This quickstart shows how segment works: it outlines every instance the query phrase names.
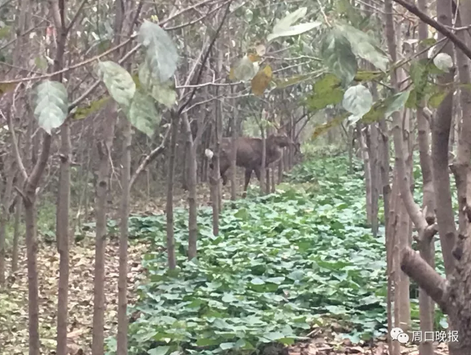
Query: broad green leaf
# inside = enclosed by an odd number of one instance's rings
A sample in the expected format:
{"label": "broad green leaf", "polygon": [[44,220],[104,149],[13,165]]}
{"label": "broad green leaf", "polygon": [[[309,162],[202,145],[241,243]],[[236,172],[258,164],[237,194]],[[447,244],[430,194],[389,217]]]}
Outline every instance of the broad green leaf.
{"label": "broad green leaf", "polygon": [[307,7],[301,7],[295,11],[276,21],[273,30],[274,33],[280,31],[282,31],[288,28],[298,21],[306,16],[307,12]]}
{"label": "broad green leaf", "polygon": [[312,139],[315,139],[322,134],[326,132],[330,129],[338,126],[347,118],[348,114],[343,114],[323,124],[319,125],[315,127],[312,135]]}
{"label": "broad green leaf", "polygon": [[326,74],[319,80],[314,84],[313,94],[308,97],[306,101],[308,106],[310,110],[317,110],[322,109],[330,105],[334,105],[340,103],[342,100],[344,93],[343,89],[342,89],[340,80],[336,76],[332,74]]}
{"label": "broad green leaf", "polygon": [[373,102],[373,98],[369,90],[365,86],[361,85],[357,85],[349,88],[345,93],[343,98],[342,105],[345,109],[351,113],[356,116],[362,116],[370,110],[372,106]]}
{"label": "broad green leaf", "polygon": [[285,337],[283,333],[279,332],[270,332],[265,334],[262,336],[268,340],[273,341],[275,341],[281,339]]}
{"label": "broad green leaf", "polygon": [[385,114],[386,118],[390,116],[394,112],[402,110],[406,103],[410,94],[410,90],[408,90],[396,94],[386,100],[386,109]]}
{"label": "broad green leaf", "polygon": [[84,107],[78,107],[74,113],[74,119],[82,119],[87,117],[93,113],[97,111],[103,107],[109,102],[110,98],[111,97],[107,96],[105,97],[91,102],[88,106]]}
{"label": "broad green leaf", "polygon": [[151,349],[148,352],[149,355],[166,355],[170,349],[170,346],[159,346],[159,347]]}
{"label": "broad green leaf", "polygon": [[267,40],[269,42],[276,38],[280,37],[293,36],[301,34],[311,30],[321,25],[321,22],[317,22],[305,23],[294,26],[291,26],[302,18],[306,16],[307,11],[307,7],[303,7],[287,15],[283,18],[277,21],[274,26],[272,33],[268,35]]}
{"label": "broad green leaf", "polygon": [[234,342],[231,342],[227,343],[222,343],[221,342],[220,347],[222,350],[226,350],[233,349],[235,347],[235,343]]}
{"label": "broad green leaf", "polygon": [[255,75],[251,82],[252,92],[257,96],[262,96],[265,91],[268,87],[271,81],[273,72],[272,71],[271,66],[267,65]]}
{"label": "broad green leaf", "polygon": [[164,105],[168,108],[171,108],[176,103],[177,99],[177,95],[176,91],[172,88],[173,84],[172,80],[164,83],[161,83],[155,78],[151,75],[148,65],[146,63],[142,63],[139,69],[138,77],[139,79],[139,84],[156,100],[160,103]]}
{"label": "broad green leaf", "polygon": [[118,64],[111,61],[106,61],[104,62],[99,62],[98,68],[100,78],[104,83],[108,91],[113,99],[124,108],[128,110],[136,90],[136,86],[130,74],[122,67]]}
{"label": "broad green leaf", "polygon": [[344,35],[338,29],[333,29],[326,34],[321,44],[321,53],[325,63],[329,67],[330,71],[342,80],[342,84],[346,86],[352,81],[357,71],[357,62],[350,43]]}
{"label": "broad green leaf", "polygon": [[145,20],[139,30],[139,41],[146,49],[146,62],[150,69],[152,77],[156,79],[161,83],[165,82],[173,76],[177,68],[178,58],[177,50],[173,41],[165,30],[164,30],[158,25],[149,21]]}
{"label": "broad green leaf", "polygon": [[198,338],[196,342],[197,345],[200,346],[210,346],[217,345],[221,342],[216,339],[206,338]]}
{"label": "broad green leaf", "polygon": [[436,92],[432,95],[431,96],[428,101],[428,106],[431,108],[438,108],[442,102],[449,93],[449,90],[441,90],[437,92]]}
{"label": "broad green leaf", "polygon": [[312,77],[312,75],[308,74],[304,75],[297,75],[290,78],[283,78],[273,79],[273,81],[278,89],[280,89],[295,85]]}
{"label": "broad green leaf", "polygon": [[375,103],[367,113],[362,117],[362,122],[367,123],[371,123],[376,122],[384,118],[388,118],[391,114],[402,109],[405,105],[409,97],[411,91],[404,91],[391,96],[385,99],[383,99]]}
{"label": "broad green leaf", "polygon": [[353,53],[362,58],[366,60],[372,64],[376,67],[384,72],[387,70],[387,66],[389,62],[387,55],[379,48],[379,44],[376,44],[373,38],[372,38],[366,33],[354,27],[347,24],[342,24],[338,26],[340,32],[349,40]]}
{"label": "broad green leaf", "polygon": [[449,71],[453,66],[453,60],[449,54],[445,53],[440,53],[433,59],[433,63],[437,66],[436,67],[445,72],[449,72]]}
{"label": "broad green leaf", "polygon": [[37,68],[42,69],[46,69],[48,67],[48,63],[45,57],[43,56],[39,56],[35,58],[34,62]]}
{"label": "broad green leaf", "polygon": [[424,47],[428,47],[433,45],[437,42],[435,38],[427,38],[425,39],[420,41],[419,44],[423,45]]}
{"label": "broad green leaf", "polygon": [[133,126],[140,131],[144,133],[150,137],[152,137],[161,119],[161,115],[157,110],[153,98],[146,94],[139,91],[136,91],[131,104],[130,108],[127,112],[127,116]]}
{"label": "broad green leaf", "polygon": [[4,95],[5,93],[13,91],[16,88],[17,84],[15,83],[2,83],[4,84],[0,84],[0,96]]}
{"label": "broad green leaf", "polygon": [[412,81],[414,85],[415,93],[416,97],[415,98],[418,103],[424,98],[425,94],[425,90],[427,83],[428,79],[429,69],[428,61],[416,61],[411,64],[410,71],[410,76]]}
{"label": "broad green leaf", "polygon": [[370,71],[358,70],[357,74],[355,75],[354,80],[358,82],[368,82],[374,80],[378,80],[384,77],[385,75],[384,73],[377,71]]}
{"label": "broad green leaf", "polygon": [[255,75],[256,74],[258,69],[257,68],[254,64],[249,58],[248,56],[244,56],[237,64],[233,69],[233,79],[231,80],[246,81],[251,80]]}
{"label": "broad green leaf", "polygon": [[255,279],[254,277],[251,281],[252,284],[255,285],[262,285],[266,283],[261,279],[257,277]]}
{"label": "broad green leaf", "polygon": [[61,82],[47,80],[42,82],[33,89],[33,98],[34,114],[38,121],[39,126],[44,129],[47,133],[51,134],[52,129],[60,127],[66,119],[68,112],[68,95],[65,87]]}
{"label": "broad green leaf", "polygon": [[0,39],[4,39],[5,38],[9,35],[11,31],[11,27],[9,26],[3,26],[5,27],[0,28]]}
{"label": "broad green leaf", "polygon": [[320,26],[323,23],[319,22],[312,22],[308,23],[304,23],[293,26],[290,27],[271,34],[266,37],[269,42],[276,38],[283,37],[294,36],[302,34]]}
{"label": "broad green leaf", "polygon": [[336,7],[337,12],[346,16],[355,26],[359,26],[362,20],[362,17],[359,11],[355,8],[352,5],[349,0],[336,0],[334,3]]}

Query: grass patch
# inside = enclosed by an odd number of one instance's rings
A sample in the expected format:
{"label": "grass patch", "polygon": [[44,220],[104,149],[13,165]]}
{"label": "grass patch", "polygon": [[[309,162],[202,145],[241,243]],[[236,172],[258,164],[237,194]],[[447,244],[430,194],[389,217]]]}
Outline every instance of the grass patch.
{"label": "grass patch", "polygon": [[[130,354],[169,354],[175,352],[206,354],[225,353],[250,353],[265,343],[291,344],[308,333],[313,324],[323,325],[335,320],[353,340],[365,339],[385,332],[385,255],[383,237],[373,238],[365,222],[364,190],[361,167],[356,166],[352,175],[347,175],[348,163],[345,157],[335,157],[306,163],[291,173],[290,179],[298,184],[294,186],[281,185],[277,194],[238,201],[234,209],[226,208],[220,216],[220,236],[214,237],[211,232],[211,211],[203,208],[199,215],[199,249],[198,260],[186,261],[187,241],[187,212],[179,209],[175,214],[175,235],[179,269],[171,274],[167,270],[165,247],[165,216],[130,217],[130,233],[136,237],[150,239],[154,248],[143,256],[144,267],[148,270],[148,282],[139,287],[139,302],[131,311],[140,312],[140,317],[130,325]],[[114,341],[109,340],[110,354],[114,349]]]}

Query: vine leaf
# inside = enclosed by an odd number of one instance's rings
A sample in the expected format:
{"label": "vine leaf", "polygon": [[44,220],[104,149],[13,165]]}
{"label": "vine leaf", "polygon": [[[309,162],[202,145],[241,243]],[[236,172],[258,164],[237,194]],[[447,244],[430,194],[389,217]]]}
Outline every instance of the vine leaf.
{"label": "vine leaf", "polygon": [[136,90],[136,86],[132,77],[125,69],[118,64],[110,61],[99,62],[98,68],[100,77],[107,89],[113,99],[124,108],[128,108]]}
{"label": "vine leaf", "polygon": [[256,96],[262,96],[264,92],[267,88],[269,85],[271,81],[273,72],[272,73],[272,68],[268,65],[263,68],[263,69],[259,71],[251,81],[252,91]]}
{"label": "vine leaf", "polygon": [[153,98],[149,95],[137,89],[134,96],[129,109],[126,113],[129,120],[134,127],[140,131],[144,133],[150,137],[152,137],[158,124],[160,123],[161,118],[161,114],[157,110],[155,106],[155,102]]}
{"label": "vine leaf", "polygon": [[322,42],[321,47],[321,54],[330,71],[342,80],[343,85],[348,85],[353,79],[357,71],[357,61],[349,41],[338,29],[334,29],[327,33]]}
{"label": "vine leaf", "polygon": [[44,129],[49,134],[51,134],[52,129],[60,127],[65,120],[68,114],[68,95],[65,87],[61,82],[47,80],[40,83],[34,88],[32,94],[34,109],[34,114],[40,127]]}
{"label": "vine leaf", "polygon": [[178,59],[178,55],[176,47],[173,41],[165,30],[164,30],[158,25],[149,21],[145,20],[139,29],[138,40],[146,49],[146,61],[151,71],[152,76],[161,83],[165,82],[173,76],[177,68]]}

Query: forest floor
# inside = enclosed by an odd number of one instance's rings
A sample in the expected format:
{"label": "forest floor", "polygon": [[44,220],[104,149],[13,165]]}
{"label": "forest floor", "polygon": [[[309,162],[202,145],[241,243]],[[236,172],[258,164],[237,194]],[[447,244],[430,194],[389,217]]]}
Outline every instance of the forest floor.
{"label": "forest floor", "polygon": [[[89,230],[86,237],[71,247],[70,257],[69,308],[69,328],[68,339],[69,347],[71,355],[90,354],[93,312],[94,237],[93,230]],[[8,288],[0,293],[0,355],[19,355],[28,353],[28,342],[27,273],[24,248],[22,252],[23,261],[18,272],[8,278]],[[385,336],[378,336],[371,340],[352,343],[347,337],[341,338],[346,326],[335,321],[325,321],[325,324],[312,324],[311,328],[305,331],[306,339],[297,341],[286,347],[283,353],[291,355],[319,355],[352,354],[383,355],[389,354]],[[54,244],[41,240],[38,250],[38,259],[39,277],[41,354],[54,354],[56,342],[57,302],[57,284],[59,272],[59,255]],[[112,236],[107,244],[106,255],[106,293],[105,336],[112,337],[116,334],[117,318],[118,244],[117,236]],[[138,242],[132,241],[129,246],[128,281],[128,291],[129,303],[131,307],[137,302],[136,289],[145,284],[150,274],[143,264],[143,260],[153,247],[153,241],[142,237]],[[155,217],[163,212],[164,200],[142,206],[134,205],[134,214]],[[312,206],[305,206],[298,210],[292,210],[295,203],[282,207],[294,215],[309,211]],[[413,345],[402,346],[401,354],[418,355],[418,348]],[[240,216],[248,211],[249,216],[253,215],[252,205],[243,205],[235,215]],[[209,194],[202,187],[199,195],[203,201],[201,205],[206,205]],[[435,353],[440,355],[448,353],[445,346],[438,346]],[[184,193],[176,198],[180,205],[185,206]],[[333,219],[339,217],[327,211],[326,216]],[[272,223],[260,218],[259,223]],[[344,214],[349,211],[345,207],[341,207]],[[309,297],[315,297],[316,293],[309,293]],[[273,354],[277,352],[264,352],[264,354]],[[149,350],[149,354],[158,354]],[[177,216],[176,224],[180,223]],[[356,186],[351,186],[352,192]],[[280,212],[273,207],[274,212]],[[347,226],[347,230],[354,228]]]}

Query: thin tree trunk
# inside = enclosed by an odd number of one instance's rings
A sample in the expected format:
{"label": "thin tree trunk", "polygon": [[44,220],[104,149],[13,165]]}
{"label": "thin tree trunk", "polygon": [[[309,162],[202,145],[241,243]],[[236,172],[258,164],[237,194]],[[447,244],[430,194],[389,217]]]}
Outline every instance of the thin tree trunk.
{"label": "thin tree trunk", "polygon": [[[423,109],[424,101],[423,99],[417,110],[418,140],[419,154],[422,176],[423,208],[425,211],[425,217],[428,224],[431,225],[435,222],[435,204],[433,186],[432,163],[430,152],[430,144],[429,140],[430,132],[429,121],[428,123]],[[434,302],[427,294],[424,289],[420,288],[419,293],[420,328],[422,332],[428,332],[433,331],[434,325]],[[432,239],[429,238],[419,243],[419,249],[421,257],[432,267],[435,268],[435,247]],[[426,46],[420,43],[428,37],[428,26],[420,20],[418,28],[419,46],[418,50],[423,51]],[[422,341],[419,346],[420,355],[434,355],[434,347],[432,341]],[[417,0],[418,8],[425,13],[428,14],[428,7],[427,0]],[[426,51],[418,58],[423,59],[427,57]]]}
{"label": "thin tree trunk", "polygon": [[[21,210],[22,205],[20,201],[16,201],[15,206],[15,214],[13,231],[13,235],[12,258],[12,273],[16,272],[18,268],[18,264],[19,244],[20,227],[21,214],[22,208]],[[20,183],[19,186],[21,186]]]}
{"label": "thin tree trunk", "polygon": [[262,154],[260,172],[260,194],[263,195],[266,193],[266,185],[265,181],[266,175],[266,131],[264,127],[264,123],[262,120],[262,125],[261,123],[260,127],[262,142]]}
{"label": "thin tree trunk", "polygon": [[104,323],[105,301],[104,289],[105,281],[105,257],[107,230],[107,200],[111,171],[110,163],[112,146],[117,115],[117,108],[115,102],[111,102],[108,106],[104,113],[102,140],[98,142],[98,150],[100,158],[99,168],[96,186],[96,204],[95,208],[96,228],[95,255],[94,294],[93,330],[92,343],[92,355],[102,355],[104,347]]}
{"label": "thin tree trunk", "polygon": [[[451,128],[453,101],[453,92],[450,92],[443,100],[437,110],[436,117],[433,122],[432,137],[432,153],[434,185],[438,227],[443,255],[446,274],[449,275],[454,271],[455,264],[455,260],[452,253],[455,243],[456,235],[456,230],[452,206],[448,165],[448,149],[450,129]],[[444,25],[448,26],[452,26],[452,22],[451,3],[447,0],[437,0],[437,13],[439,22]],[[446,73],[438,76],[438,83],[443,86],[446,86],[453,82],[453,73]],[[446,42],[441,51],[453,57],[453,48],[451,42]],[[445,37],[439,33],[438,39]]]}
{"label": "thin tree trunk", "polygon": [[131,123],[127,120],[125,120],[123,131],[123,148],[121,180],[122,187],[121,208],[120,230],[119,253],[119,269],[118,292],[118,322],[117,345],[117,355],[127,355],[128,351],[127,345],[128,341],[127,293],[127,274],[128,252],[128,233],[130,206],[131,153],[132,137],[132,130]]}
{"label": "thin tree trunk", "polygon": [[196,182],[197,174],[196,149],[197,147],[193,140],[190,123],[187,115],[185,112],[182,117],[183,123],[183,128],[185,129],[186,141],[185,147],[187,157],[188,169],[187,171],[188,175],[187,179],[189,214],[189,219],[188,223],[189,229],[188,254],[188,259],[191,260],[197,256],[197,238],[198,234],[197,223],[197,203]]}
{"label": "thin tree trunk", "polygon": [[[231,183],[231,200],[236,200],[237,196],[236,176],[237,170],[236,163],[237,151],[237,147],[236,143],[238,138],[237,126],[237,122],[239,118],[239,113],[237,103],[237,99],[233,99],[233,113],[231,123],[231,168],[230,166],[231,173],[230,177]],[[232,91],[234,95],[237,90],[234,85]]]}
{"label": "thin tree trunk", "polygon": [[175,242],[174,235],[174,213],[173,205],[174,183],[175,162],[176,148],[176,144],[178,132],[180,118],[176,112],[172,110],[172,126],[170,142],[168,163],[167,176],[167,187],[166,210],[166,221],[167,243],[167,249],[168,265],[170,270],[174,270],[176,267]]}
{"label": "thin tree trunk", "polygon": [[0,286],[4,285],[5,281],[5,267],[6,269],[5,254],[6,229],[9,218],[9,204],[11,199],[13,187],[13,181],[16,174],[14,166],[14,157],[10,156],[7,160],[7,166],[10,167],[5,170],[6,178],[6,183],[3,191],[0,221]]}
{"label": "thin tree trunk", "polygon": [[367,220],[370,225],[372,222],[372,192],[371,171],[371,167],[368,148],[367,143],[367,138],[364,136],[368,133],[363,133],[362,127],[360,123],[357,124],[358,139],[360,144],[361,154],[364,166],[365,179],[366,193],[366,208]]}
{"label": "thin tree trunk", "polygon": [[70,129],[67,121],[61,126],[60,169],[59,190],[58,194],[57,215],[56,227],[57,235],[57,245],[60,257],[59,265],[58,300],[57,333],[57,349],[56,351],[58,355],[67,355],[68,351],[67,346],[68,303],[69,265],[69,221],[70,199],[70,155],[71,151],[70,134]]}

